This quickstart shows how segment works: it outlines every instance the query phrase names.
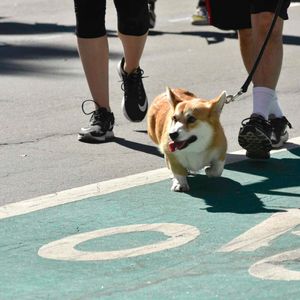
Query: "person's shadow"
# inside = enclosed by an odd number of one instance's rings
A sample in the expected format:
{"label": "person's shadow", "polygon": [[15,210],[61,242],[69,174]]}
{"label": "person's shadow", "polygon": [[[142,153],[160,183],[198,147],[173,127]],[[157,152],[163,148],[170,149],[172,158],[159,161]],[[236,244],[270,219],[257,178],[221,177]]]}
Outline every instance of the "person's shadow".
{"label": "person's shadow", "polygon": [[[190,196],[203,199],[208,206],[206,210],[213,213],[220,212],[225,212],[243,214],[266,213],[271,213],[285,211],[289,207],[287,202],[279,205],[275,200],[286,197],[293,200],[292,207],[299,207],[300,193],[299,194],[300,174],[300,148],[293,148],[290,152],[294,154],[295,158],[270,158],[269,160],[261,162],[250,160],[246,160],[231,164],[226,165],[222,177],[216,178],[209,178],[205,175],[198,175],[188,178],[190,186]],[[233,179],[226,177],[228,175],[235,178]]]}
{"label": "person's shadow", "polygon": [[[238,39],[238,35],[236,31],[224,30],[225,31],[216,30],[210,31],[200,30],[194,31],[196,30],[185,31],[175,32],[171,32],[155,30],[151,30],[150,32],[149,30],[149,36],[172,35],[178,35],[193,36],[202,38],[206,40],[208,45],[218,44],[219,43],[224,42],[228,39]],[[283,38],[283,44],[288,45],[294,45],[299,46],[300,44],[300,38],[299,36],[295,36],[289,35],[284,34],[282,38]]]}

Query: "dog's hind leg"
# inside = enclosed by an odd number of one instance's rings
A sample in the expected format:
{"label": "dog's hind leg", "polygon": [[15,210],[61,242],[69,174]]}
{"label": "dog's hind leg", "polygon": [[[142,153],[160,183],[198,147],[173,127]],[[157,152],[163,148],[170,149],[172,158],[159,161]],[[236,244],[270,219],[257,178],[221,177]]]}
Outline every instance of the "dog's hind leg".
{"label": "dog's hind leg", "polygon": [[208,177],[217,177],[221,176],[222,173],[224,168],[225,160],[214,160],[216,161],[212,161],[210,166],[205,169],[205,172]]}

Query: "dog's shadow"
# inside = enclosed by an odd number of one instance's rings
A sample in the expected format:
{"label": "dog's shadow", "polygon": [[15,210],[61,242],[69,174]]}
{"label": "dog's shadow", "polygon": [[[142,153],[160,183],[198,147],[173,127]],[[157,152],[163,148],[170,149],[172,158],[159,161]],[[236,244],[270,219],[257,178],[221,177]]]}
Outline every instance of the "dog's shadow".
{"label": "dog's shadow", "polygon": [[[190,190],[189,194],[190,196],[203,199],[208,206],[206,210],[213,213],[223,212],[242,214],[271,213],[284,211],[288,208],[293,207],[299,207],[300,194],[298,189],[300,181],[300,160],[297,158],[272,158],[266,161],[260,162],[250,160],[246,160],[231,164],[225,166],[223,176],[218,178],[209,178],[205,175],[198,175],[189,177]],[[289,151],[295,155],[300,157],[300,148],[296,148]],[[283,204],[278,204],[278,198],[284,198],[286,202]],[[292,198],[292,202],[287,200]],[[228,178],[228,175],[234,179]]]}

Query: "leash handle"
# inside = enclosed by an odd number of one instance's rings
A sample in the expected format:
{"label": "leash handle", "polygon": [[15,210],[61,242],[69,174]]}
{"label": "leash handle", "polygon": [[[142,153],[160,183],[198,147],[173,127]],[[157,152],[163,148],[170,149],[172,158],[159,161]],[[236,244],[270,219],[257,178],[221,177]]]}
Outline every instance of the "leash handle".
{"label": "leash handle", "polygon": [[244,93],[246,93],[249,86],[251,82],[258,65],[264,52],[271,35],[276,22],[283,4],[283,0],[278,0],[278,1],[272,22],[267,34],[267,35],[260,51],[252,68],[246,80],[239,91],[239,92],[234,95],[228,95],[226,100],[226,104],[235,100]]}

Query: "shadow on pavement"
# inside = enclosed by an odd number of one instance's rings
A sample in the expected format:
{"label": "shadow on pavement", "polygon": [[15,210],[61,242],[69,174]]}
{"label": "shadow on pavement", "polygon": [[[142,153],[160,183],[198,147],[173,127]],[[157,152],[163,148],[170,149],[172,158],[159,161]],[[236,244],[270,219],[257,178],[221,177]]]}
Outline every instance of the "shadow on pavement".
{"label": "shadow on pavement", "polygon": [[29,46],[25,45],[12,45],[6,44],[1,46],[0,47],[0,74],[15,74],[38,73],[56,73],[58,68],[55,66],[51,67],[41,66],[40,64],[40,60],[49,59],[64,59],[78,57],[78,54],[76,49],[69,47],[42,46],[40,45]]}
{"label": "shadow on pavement", "polygon": [[[162,158],[164,157],[159,151],[156,146],[152,146],[136,142],[124,139],[125,138],[115,137],[112,139],[114,140],[106,141],[103,143],[109,142],[113,142],[129,149],[130,149],[148,154],[154,155]],[[81,141],[81,142],[91,144],[102,144],[103,142],[99,143],[99,142],[90,141],[86,142],[85,141]]]}
{"label": "shadow on pavement", "polygon": [[76,31],[74,26],[70,26],[48,23],[36,23],[32,24],[30,23],[8,22],[0,22],[0,35],[22,35],[39,34],[60,33],[68,32],[72,32]]}
{"label": "shadow on pavement", "polygon": [[151,146],[135,142],[127,140],[123,138],[115,137],[114,142],[120,145],[131,149],[134,150],[157,156],[163,158],[163,156],[155,146]]}
{"label": "shadow on pavement", "polygon": [[218,43],[223,42],[227,39],[237,39],[237,33],[232,31],[228,32],[223,32],[203,31],[191,31],[171,32],[167,32],[152,30],[149,32],[149,36],[170,35],[181,35],[196,36],[200,37],[205,38],[208,44],[214,44]]}
{"label": "shadow on pavement", "polygon": [[195,175],[197,176],[188,178],[191,190],[188,194],[194,197],[203,199],[208,206],[207,211],[213,213],[227,213],[246,214],[267,213],[271,213],[283,211],[283,210],[274,209],[265,207],[265,203],[257,197],[253,191],[242,185],[238,182],[228,178],[223,177],[215,178],[209,178],[205,175]]}
{"label": "shadow on pavement", "polygon": [[[58,33],[75,33],[75,26],[55,24],[51,23],[31,23],[9,22],[0,22],[0,35],[30,35]],[[107,30],[107,35],[110,37],[117,37],[117,31]]]}
{"label": "shadow on pavement", "polygon": [[[57,74],[59,69],[56,65],[51,66],[45,65],[41,66],[40,60],[78,58],[76,46],[71,47],[55,46],[59,43],[53,43],[50,45],[38,45],[38,38],[48,34],[67,33],[75,33],[75,27],[49,23],[36,23],[32,24],[28,23],[10,22],[0,22],[0,36],[35,35],[35,37],[31,37],[32,40],[28,41],[22,41],[22,44],[11,44],[4,42],[0,43],[0,74],[14,74],[18,75],[23,74],[38,73],[42,74],[53,73]],[[110,53],[110,59],[119,59],[122,55],[118,53]],[[117,37],[116,31],[107,30],[107,32],[109,37]],[[75,34],[74,35],[74,45],[75,43]],[[30,63],[27,61],[31,60]]]}
{"label": "shadow on pavement", "polygon": [[[77,50],[75,47],[69,47],[46,45],[15,45],[5,44],[0,46],[0,74],[29,75],[33,73],[46,74],[58,74],[63,71],[62,69],[55,64],[51,65],[46,63],[45,60],[61,59],[64,60],[75,58],[79,58]],[[111,52],[110,55],[110,59],[115,60],[121,58],[121,53]],[[62,73],[66,75],[66,72]],[[43,64],[40,63],[43,61]]]}
{"label": "shadow on pavement", "polygon": [[[284,211],[288,206],[289,200],[292,207],[299,207],[300,203],[300,198],[299,189],[296,192],[294,188],[299,188],[300,179],[300,159],[290,158],[270,158],[269,160],[263,161],[257,161],[248,159],[240,162],[226,165],[224,170],[239,172],[238,176],[242,181],[247,182],[247,176],[251,175],[260,177],[253,184],[249,179],[249,184],[240,184],[238,181],[223,177],[217,178],[209,178],[205,175],[199,175],[189,178],[189,182],[191,187],[190,195],[199,198],[204,199],[208,206],[207,211],[212,212],[227,212],[243,214],[262,213],[270,213]],[[290,197],[286,201],[286,206],[280,205],[278,210],[275,208],[277,204],[271,202],[278,197]],[[300,148],[287,149],[287,150],[300,158]],[[260,200],[257,194],[263,195]],[[266,204],[271,204],[269,209]]]}
{"label": "shadow on pavement", "polygon": [[[149,32],[149,36],[170,35],[178,35],[197,36],[206,39],[206,40],[209,45],[218,43],[223,42],[227,39],[237,39],[238,37],[237,33],[233,31],[226,31],[222,32],[218,31],[191,31],[171,32],[167,32],[161,31],[153,30]],[[300,37],[298,36],[287,35],[283,35],[283,43],[287,45],[300,45]]]}

